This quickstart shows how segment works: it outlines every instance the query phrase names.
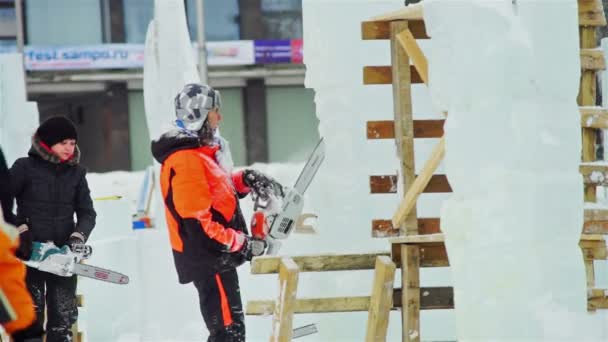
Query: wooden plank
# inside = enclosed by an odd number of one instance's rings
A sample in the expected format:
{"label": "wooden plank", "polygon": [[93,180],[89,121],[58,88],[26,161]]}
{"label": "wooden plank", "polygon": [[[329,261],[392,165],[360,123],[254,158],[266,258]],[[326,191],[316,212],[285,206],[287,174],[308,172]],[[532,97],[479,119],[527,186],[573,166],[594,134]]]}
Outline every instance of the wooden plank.
{"label": "wooden plank", "polygon": [[[420,287],[420,306],[421,310],[453,309],[454,307],[453,287]],[[402,305],[401,304],[402,290],[398,288],[393,290],[393,297],[394,307],[399,309]]]}
{"label": "wooden plank", "polygon": [[579,242],[579,246],[581,247],[584,259],[585,260],[604,260],[608,259],[608,250],[605,242],[603,239],[599,240],[583,240],[583,239]]}
{"label": "wooden plank", "polygon": [[[444,133],[443,128],[445,120],[414,120],[414,138],[438,138],[442,137]],[[381,121],[367,121],[367,139],[395,139],[394,120],[383,120]]]}
{"label": "wooden plank", "polygon": [[421,302],[420,297],[420,281],[419,272],[421,260],[420,255],[420,250],[418,246],[404,245],[400,245],[401,250],[402,290],[401,302],[402,304],[402,341],[413,342],[419,342],[421,338],[420,335],[420,306]]}
{"label": "wooden plank", "polygon": [[581,117],[581,127],[586,128],[604,129],[608,129],[608,110],[600,107],[580,107]]}
{"label": "wooden plank", "polygon": [[[377,253],[357,254],[347,254],[341,255],[327,254],[304,256],[295,256],[291,257],[298,267],[301,272],[314,272],[337,271],[366,270],[374,269],[375,261],[378,256],[389,256],[390,252],[375,252]],[[279,272],[280,256],[264,256],[252,259],[250,270],[252,274],[270,274]]]}
{"label": "wooden plank", "polygon": [[[369,310],[370,296],[360,296],[358,297],[344,297],[322,298],[309,298],[297,299],[295,302],[294,313],[320,313],[343,312],[357,312]],[[275,309],[275,301],[269,300],[256,300],[247,302],[246,315],[269,315],[274,313]]]}
{"label": "wooden plank", "polygon": [[419,175],[408,189],[404,198],[400,204],[397,211],[394,215],[392,220],[393,222],[393,226],[397,226],[401,225],[411,212],[415,205],[418,197],[426,187],[435,171],[443,158],[445,151],[445,139],[442,137],[435,148],[432,152],[430,157],[425,164]]}
{"label": "wooden plank", "polygon": [[[393,83],[392,66],[364,66],[363,73],[363,84],[368,85],[389,84]],[[423,82],[420,76],[413,65],[410,66],[411,84],[422,84]]]}
{"label": "wooden plank", "polygon": [[279,295],[273,318],[273,331],[270,341],[287,342],[292,340],[293,324],[293,317],[295,305],[299,274],[299,268],[291,258],[282,258],[279,270]]}
{"label": "wooden plank", "polygon": [[[395,237],[399,236],[399,229],[392,226],[392,220],[387,220],[377,219],[372,221],[372,237],[376,238]],[[439,218],[418,218],[418,234],[434,234],[440,232],[439,223]]]}
{"label": "wooden plank", "polygon": [[[397,193],[397,175],[372,175],[370,178],[370,192],[373,194],[384,194]],[[452,190],[446,175],[432,175],[432,176],[427,185],[422,192],[426,193],[447,193],[452,192]]]}
{"label": "wooden plank", "polygon": [[[340,297],[318,298],[308,298],[296,299],[295,306],[295,313],[323,313],[346,312],[368,311],[370,306],[371,297],[367,296],[359,296],[357,297]],[[422,287],[420,290],[420,310],[454,309],[453,290],[451,287]],[[274,314],[276,305],[274,300],[249,300],[246,306],[246,315],[261,315],[266,316]],[[402,307],[402,289],[396,288],[393,292],[392,298],[393,304],[392,310],[396,310]]]}
{"label": "wooden plank", "polygon": [[597,26],[604,26],[607,24],[603,9],[603,5],[601,0],[578,0],[579,26],[591,26],[594,28]]}
{"label": "wooden plank", "polygon": [[596,185],[608,185],[608,164],[598,163],[590,163],[586,164],[582,163],[579,169],[582,176],[585,184]]}
{"label": "wooden plank", "polygon": [[378,194],[397,193],[397,175],[371,175],[370,178],[370,190],[371,194]]}
{"label": "wooden plank", "polygon": [[371,19],[373,21],[383,21],[406,20],[424,20],[423,13],[423,7],[421,3],[416,4],[411,4],[407,6],[397,10],[391,12],[376,16]]}
{"label": "wooden plank", "polygon": [[583,233],[588,234],[603,234],[608,235],[608,209],[585,209],[584,216],[584,220]]}
{"label": "wooden plank", "polygon": [[[590,70],[582,71],[578,101],[580,106],[584,107],[596,105],[596,75],[595,71]],[[595,154],[596,130],[591,128],[582,128],[582,162],[591,162],[596,160]],[[580,27],[580,45],[581,49],[585,49],[596,48],[596,27]],[[592,13],[597,12],[598,7],[597,5],[599,0],[579,0],[579,17],[582,13]],[[585,184],[585,202],[596,202],[596,187],[592,184]],[[599,8],[602,8],[600,1]],[[603,18],[603,9],[601,15]]]}
{"label": "wooden plank", "polygon": [[405,50],[411,60],[422,80],[426,84],[428,84],[428,62],[423,52],[412,33],[408,28],[397,35],[397,39],[401,45]]}
{"label": "wooden plank", "polygon": [[603,51],[598,49],[580,49],[581,63],[581,70],[587,70],[598,71],[606,69],[606,65],[604,57]]}
{"label": "wooden plank", "polygon": [[590,289],[588,292],[588,311],[594,311],[597,309],[608,309],[608,294],[606,290],[602,289]]}
{"label": "wooden plank", "polygon": [[[413,183],[415,178],[414,137],[411,86],[417,73],[414,67],[410,65],[409,58],[396,40],[397,35],[408,28],[407,22],[391,22],[391,55],[392,75],[393,105],[395,133],[395,139],[398,155],[400,162],[401,185],[403,189],[409,189]],[[401,234],[417,234],[417,226],[416,209],[414,206],[410,213],[398,224],[393,227],[399,227]]]}
{"label": "wooden plank", "polygon": [[[435,243],[431,244],[429,243],[420,248],[420,267],[449,267],[449,262],[446,247],[441,243]],[[392,259],[397,265],[401,265],[401,246],[404,244],[396,243],[392,243],[391,246],[391,255]]]}
{"label": "wooden plank", "polygon": [[[386,21],[363,21],[361,25],[362,37],[363,40],[386,40],[390,39],[390,22]],[[411,32],[416,39],[429,39],[426,29],[424,21],[420,20],[408,20],[408,27]]]}
{"label": "wooden plank", "polygon": [[[373,194],[380,194],[397,193],[397,175],[372,175],[370,178],[370,192]],[[452,192],[452,190],[446,175],[432,175],[432,176],[427,185],[422,192],[426,193],[447,193]]]}
{"label": "wooden plank", "polygon": [[373,285],[368,312],[368,317],[366,333],[366,342],[385,341],[387,336],[387,331],[390,311],[393,307],[393,291],[396,266],[388,256],[381,256],[376,259]]}

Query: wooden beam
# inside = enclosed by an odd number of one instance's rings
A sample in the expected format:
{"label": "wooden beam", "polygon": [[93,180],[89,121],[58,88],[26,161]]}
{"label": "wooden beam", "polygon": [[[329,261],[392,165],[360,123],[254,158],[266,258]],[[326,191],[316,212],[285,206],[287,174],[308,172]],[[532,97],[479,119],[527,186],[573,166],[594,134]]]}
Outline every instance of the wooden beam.
{"label": "wooden beam", "polygon": [[[343,312],[357,312],[369,310],[370,296],[360,296],[358,297],[343,297],[321,298],[310,298],[296,299],[294,309],[294,313],[320,313]],[[275,309],[275,302],[271,300],[255,300],[247,302],[246,315],[269,315],[274,313]]]}
{"label": "wooden beam", "polygon": [[608,129],[608,110],[600,107],[580,107],[581,117],[581,127],[586,128],[604,129]]}
{"label": "wooden beam", "polygon": [[598,71],[606,69],[606,65],[604,57],[603,51],[598,49],[580,49],[581,63],[581,70],[589,70]]}
{"label": "wooden beam", "polygon": [[412,62],[421,78],[424,83],[428,85],[428,63],[426,58],[423,52],[412,33],[408,28],[397,35],[397,39],[408,55],[412,61]]}
{"label": "wooden beam", "polygon": [[[399,236],[399,229],[392,226],[392,221],[390,220],[376,219],[372,221],[372,237],[377,238],[391,237],[395,237]],[[439,218],[418,218],[418,234],[434,234],[440,232],[439,222]]]}
{"label": "wooden beam", "polygon": [[407,6],[395,11],[390,12],[382,15],[376,16],[371,19],[373,21],[383,21],[406,20],[424,20],[423,13],[423,7],[421,3],[420,3]]}
{"label": "wooden beam", "polygon": [[400,226],[404,221],[414,207],[418,197],[426,187],[435,171],[443,158],[445,151],[445,139],[442,137],[428,159],[419,175],[408,189],[406,194],[393,218],[393,226]]}
{"label": "wooden beam", "polygon": [[608,235],[608,208],[606,209],[585,209],[584,215],[584,219],[583,234],[601,234]]}
{"label": "wooden beam", "polygon": [[[371,297],[367,296],[360,296],[358,297],[341,297],[319,298],[308,298],[296,299],[295,308],[295,313],[323,313],[369,311]],[[453,292],[452,287],[422,287],[420,290],[420,310],[454,309]],[[246,311],[246,315],[259,315],[268,316],[274,313],[276,305],[274,300],[252,300],[247,302]],[[393,304],[391,310],[396,310],[402,307],[402,289],[395,287],[392,298]]]}
{"label": "wooden beam", "polygon": [[405,245],[401,245],[400,248],[402,257],[401,259],[402,293],[401,297],[402,309],[402,341],[413,342],[418,342],[421,340],[420,331],[420,312],[421,302],[420,297],[421,293],[420,288],[420,278],[419,273],[421,262],[420,250],[419,246]]}
{"label": "wooden beam", "polygon": [[[391,54],[392,76],[393,106],[395,133],[395,140],[397,148],[397,153],[400,164],[401,184],[402,188],[406,190],[410,188],[415,179],[414,137],[411,86],[417,73],[414,67],[410,65],[410,61],[408,56],[396,40],[397,35],[408,28],[407,22],[391,22]],[[417,227],[416,208],[412,207],[411,212],[397,225],[393,227],[399,227],[401,234],[417,234]]]}
{"label": "wooden beam", "polygon": [[[378,194],[397,193],[397,175],[372,175],[370,178],[370,192],[373,194]],[[446,175],[433,175],[423,192],[426,193],[448,193],[453,191],[447,179]]]}
{"label": "wooden beam", "polygon": [[599,26],[603,26],[607,25],[606,19],[604,14],[602,0],[578,0],[579,26],[590,26],[594,27]]}
{"label": "wooden beam", "polygon": [[[374,269],[375,261],[378,256],[389,256],[390,252],[375,252],[377,253],[359,254],[346,254],[342,255],[328,254],[304,256],[295,256],[291,257],[298,267],[301,272],[314,272],[337,271],[366,270]],[[275,256],[265,256],[254,258],[251,263],[251,274],[269,274],[278,273],[281,257]]]}
{"label": "wooden beam", "polygon": [[284,258],[281,261],[279,273],[279,296],[277,300],[277,307],[275,310],[273,318],[273,332],[271,337],[271,341],[288,342],[292,340],[293,324],[293,317],[295,305],[299,274],[299,268],[292,259]]}
{"label": "wooden beam", "polygon": [[[444,133],[443,128],[445,120],[414,120],[414,138],[438,138],[442,137]],[[395,139],[394,120],[383,120],[381,121],[367,121],[367,139]]]}
{"label": "wooden beam", "polygon": [[582,174],[583,178],[585,184],[597,186],[602,185],[608,185],[608,164],[600,163],[583,163],[580,167],[580,173]]}
{"label": "wooden beam", "polygon": [[[363,84],[367,85],[388,84],[393,84],[392,66],[364,66],[363,73]],[[424,83],[413,65],[410,66],[411,84],[419,84]]]}
{"label": "wooden beam", "polygon": [[608,250],[605,242],[603,239],[595,240],[584,240],[585,235],[583,235],[581,240],[578,245],[581,247],[584,259],[585,260],[604,260],[608,259]]}
{"label": "wooden beam", "polygon": [[[362,37],[363,40],[386,40],[390,39],[390,22],[386,21],[363,21],[361,25]],[[416,39],[429,39],[426,29],[424,21],[420,20],[408,20],[408,27],[411,32]]]}
{"label": "wooden beam", "polygon": [[385,341],[387,336],[387,331],[390,311],[393,307],[393,291],[396,266],[388,256],[381,256],[376,259],[373,285],[368,312],[368,316],[366,334],[366,342]]}

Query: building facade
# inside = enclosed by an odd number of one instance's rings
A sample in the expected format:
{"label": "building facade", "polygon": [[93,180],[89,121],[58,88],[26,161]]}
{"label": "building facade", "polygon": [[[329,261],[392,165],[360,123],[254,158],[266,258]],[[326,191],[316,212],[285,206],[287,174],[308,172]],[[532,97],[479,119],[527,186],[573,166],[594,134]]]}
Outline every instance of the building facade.
{"label": "building facade", "polygon": [[[38,102],[41,121],[52,115],[62,114],[68,116],[78,125],[81,135],[79,144],[83,152],[83,163],[94,172],[121,170],[140,170],[153,163],[149,148],[150,140],[146,125],[142,85],[143,73],[141,60],[147,27],[154,14],[154,0],[21,0],[21,12],[17,9],[14,0],[0,0],[0,50],[11,51],[16,49],[18,20],[17,13],[22,15],[24,44],[24,59],[29,100]],[[300,56],[294,59],[296,45],[301,48],[302,28],[301,0],[203,0],[205,33],[209,65],[208,70],[209,84],[221,90],[223,97],[223,119],[222,134],[230,141],[236,165],[246,165],[255,162],[282,162],[303,160],[319,138],[312,91],[303,87],[304,71]],[[184,0],[191,39],[197,41],[196,0]],[[254,49],[245,53],[252,60],[242,61],[240,49]],[[240,62],[224,61],[231,58]],[[173,117],[168,112],[168,121]]]}

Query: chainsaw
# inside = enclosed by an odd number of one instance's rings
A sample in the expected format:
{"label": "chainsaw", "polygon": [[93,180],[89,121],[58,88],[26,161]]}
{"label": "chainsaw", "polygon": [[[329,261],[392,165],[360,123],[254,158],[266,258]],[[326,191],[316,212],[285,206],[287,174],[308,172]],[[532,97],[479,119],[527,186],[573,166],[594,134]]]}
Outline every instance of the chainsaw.
{"label": "chainsaw", "polygon": [[293,187],[285,187],[273,180],[268,187],[259,191],[255,191],[252,195],[254,202],[254,215],[252,219],[251,226],[252,236],[255,238],[265,240],[268,245],[267,255],[276,255],[281,246],[281,240],[287,239],[294,229],[297,221],[303,211],[304,201],[303,195],[312,181],[325,156],[324,143],[323,139],[321,139],[309,157]]}

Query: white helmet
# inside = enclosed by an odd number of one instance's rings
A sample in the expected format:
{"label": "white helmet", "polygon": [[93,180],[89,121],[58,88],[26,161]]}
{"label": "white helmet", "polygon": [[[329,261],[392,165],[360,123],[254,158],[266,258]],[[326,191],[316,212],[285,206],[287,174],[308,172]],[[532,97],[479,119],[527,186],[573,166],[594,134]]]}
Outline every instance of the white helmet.
{"label": "white helmet", "polygon": [[207,117],[208,111],[221,108],[221,99],[220,92],[207,85],[193,83],[185,85],[183,89],[176,95],[174,102],[177,121],[178,125],[190,131],[199,131],[203,125]]}

